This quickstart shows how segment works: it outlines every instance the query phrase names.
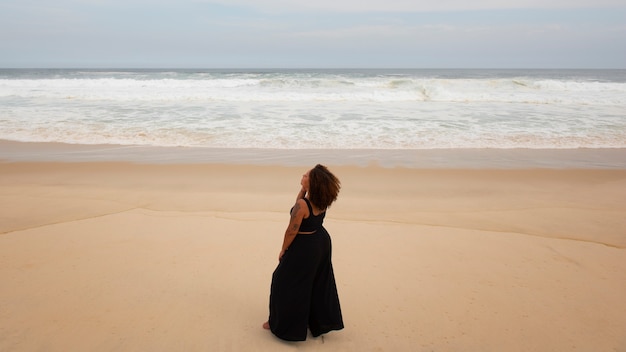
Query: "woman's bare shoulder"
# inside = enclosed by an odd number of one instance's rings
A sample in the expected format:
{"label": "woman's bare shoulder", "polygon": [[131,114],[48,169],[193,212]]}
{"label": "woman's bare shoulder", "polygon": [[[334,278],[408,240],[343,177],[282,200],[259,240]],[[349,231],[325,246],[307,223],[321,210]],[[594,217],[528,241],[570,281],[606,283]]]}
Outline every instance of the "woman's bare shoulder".
{"label": "woman's bare shoulder", "polygon": [[309,213],[308,207],[306,201],[302,198],[297,200],[294,206],[292,216],[294,216],[299,213],[301,213],[304,217],[308,217]]}

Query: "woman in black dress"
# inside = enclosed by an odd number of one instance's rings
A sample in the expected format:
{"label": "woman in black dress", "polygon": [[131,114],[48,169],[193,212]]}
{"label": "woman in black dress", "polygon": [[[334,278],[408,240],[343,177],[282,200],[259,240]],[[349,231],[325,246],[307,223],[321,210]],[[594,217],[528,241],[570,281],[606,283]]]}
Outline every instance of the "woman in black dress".
{"label": "woman in black dress", "polygon": [[290,222],[285,232],[283,244],[279,256],[279,263],[272,276],[269,310],[269,319],[263,326],[281,339],[291,341],[306,341],[307,327],[315,337],[333,330],[339,330],[344,327],[331,260],[331,241],[328,233],[322,224],[327,209],[337,198],[340,188],[340,181],[324,166],[319,164],[302,176],[301,188],[291,212]]}

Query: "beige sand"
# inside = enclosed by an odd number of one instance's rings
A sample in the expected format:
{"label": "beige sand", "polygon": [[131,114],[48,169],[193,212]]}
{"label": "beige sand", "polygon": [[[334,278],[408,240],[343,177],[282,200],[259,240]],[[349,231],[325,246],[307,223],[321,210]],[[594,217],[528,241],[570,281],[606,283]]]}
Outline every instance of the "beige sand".
{"label": "beige sand", "polygon": [[281,342],[260,327],[267,317],[269,286],[282,238],[303,168],[223,165],[143,165],[112,163],[1,163],[0,174],[0,351],[289,351],[626,351],[626,170],[420,170],[344,167],[331,167],[344,184],[339,200],[330,210],[325,225],[333,237],[335,266],[346,329],[300,343]]}

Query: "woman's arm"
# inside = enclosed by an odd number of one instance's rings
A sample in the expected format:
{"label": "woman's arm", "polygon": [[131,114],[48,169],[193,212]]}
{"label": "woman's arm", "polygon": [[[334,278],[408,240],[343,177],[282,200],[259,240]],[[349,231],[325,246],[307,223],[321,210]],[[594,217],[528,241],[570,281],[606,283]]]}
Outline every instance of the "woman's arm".
{"label": "woman's arm", "polygon": [[292,210],[289,224],[285,232],[284,239],[281,251],[279,255],[279,260],[280,260],[295,238],[297,234],[303,218],[307,209],[305,201],[303,199],[299,198],[296,202]]}

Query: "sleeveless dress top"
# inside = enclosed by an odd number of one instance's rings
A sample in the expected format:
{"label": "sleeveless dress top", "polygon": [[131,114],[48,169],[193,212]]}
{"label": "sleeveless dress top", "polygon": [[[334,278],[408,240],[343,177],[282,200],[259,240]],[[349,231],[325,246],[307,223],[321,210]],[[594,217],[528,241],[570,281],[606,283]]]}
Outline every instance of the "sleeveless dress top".
{"label": "sleeveless dress top", "polygon": [[301,232],[315,232],[322,227],[323,222],[325,215],[325,211],[324,211],[317,215],[314,215],[312,207],[308,199],[303,198],[306,203],[309,210],[309,218],[303,218],[302,222],[298,231]]}

